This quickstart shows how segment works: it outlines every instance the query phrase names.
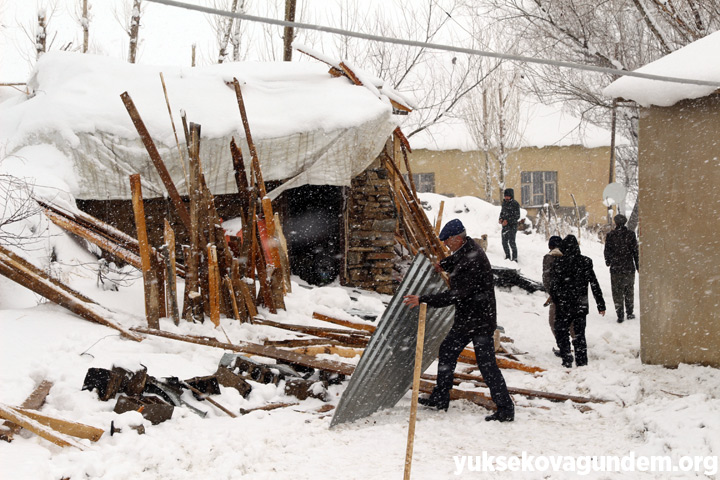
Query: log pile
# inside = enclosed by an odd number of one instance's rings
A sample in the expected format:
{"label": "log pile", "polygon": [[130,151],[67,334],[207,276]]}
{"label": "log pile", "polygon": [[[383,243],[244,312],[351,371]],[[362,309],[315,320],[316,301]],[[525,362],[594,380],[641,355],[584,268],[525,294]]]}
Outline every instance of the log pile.
{"label": "log pile", "polygon": [[183,150],[180,158],[187,158],[189,165],[185,168],[189,190],[189,207],[185,205],[168,173],[167,169],[127,91],[120,96],[170,197],[171,202],[189,237],[189,245],[182,248],[184,264],[182,270],[186,279],[182,312],[178,308],[175,280],[179,263],[175,257],[174,233],[167,219],[165,223],[165,245],[149,246],[142,200],[142,180],[139,175],[131,175],[130,179],[137,232],[137,251],[134,256],[125,255],[127,261],[132,261],[143,273],[147,322],[150,328],[159,328],[158,319],[170,315],[177,325],[180,316],[188,321],[204,321],[206,316],[218,327],[221,315],[249,323],[257,314],[257,306],[263,304],[273,313],[285,308],[284,296],[291,288],[287,248],[278,217],[267,194],[257,153],[253,142],[239,82],[235,78],[233,84],[251,156],[250,168],[246,169],[242,153],[233,138],[229,146],[233,161],[240,208],[238,215],[242,222],[242,231],[234,235],[227,235],[216,209],[214,199],[205,182],[200,153],[200,125],[183,120],[187,154]]}

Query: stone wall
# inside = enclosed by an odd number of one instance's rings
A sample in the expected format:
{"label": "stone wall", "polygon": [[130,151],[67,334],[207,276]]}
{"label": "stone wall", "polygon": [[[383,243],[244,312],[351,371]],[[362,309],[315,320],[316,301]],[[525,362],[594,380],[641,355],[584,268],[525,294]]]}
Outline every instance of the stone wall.
{"label": "stone wall", "polygon": [[371,290],[386,294],[394,294],[399,282],[398,275],[393,273],[393,266],[397,258],[394,248],[395,242],[395,233],[398,222],[397,213],[388,182],[388,173],[376,160],[367,170],[353,179],[349,194],[346,215],[346,263],[343,284]]}

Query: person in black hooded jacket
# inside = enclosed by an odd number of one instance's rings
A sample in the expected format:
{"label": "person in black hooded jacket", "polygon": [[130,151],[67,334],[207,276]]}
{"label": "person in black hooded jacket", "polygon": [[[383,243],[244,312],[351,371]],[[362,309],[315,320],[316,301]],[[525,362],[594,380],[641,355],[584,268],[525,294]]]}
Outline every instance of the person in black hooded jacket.
{"label": "person in black hooded jacket", "polygon": [[514,405],[508,392],[506,384],[495,358],[493,334],[497,326],[496,304],[491,264],[482,248],[471,238],[467,236],[462,221],[455,219],[447,223],[438,236],[453,253],[439,263],[439,267],[449,273],[450,289],[440,293],[424,295],[406,295],[403,302],[412,308],[422,303],[434,308],[455,305],[455,314],[453,326],[441,345],[439,350],[437,383],[430,397],[418,399],[421,404],[442,410],[447,410],[457,361],[462,350],[472,341],[478,366],[498,410],[495,414],[488,416],[485,420],[506,422],[514,420]]}
{"label": "person in black hooded jacket", "polygon": [[554,262],[551,269],[551,277],[550,294],[556,307],[555,335],[563,366],[568,368],[572,367],[573,357],[570,345],[570,326],[574,328],[576,338],[572,341],[575,351],[575,359],[577,366],[583,366],[588,364],[587,345],[585,334],[586,318],[589,311],[588,288],[589,284],[595,300],[599,313],[604,316],[606,308],[601,289],[593,269],[593,263],[590,258],[582,255],[577,238],[573,235],[568,235],[563,239],[560,248],[563,255]]}
{"label": "person in black hooded jacket", "polygon": [[627,219],[624,215],[619,214],[614,217],[616,228],[607,234],[604,252],[606,265],[610,267],[612,297],[616,310],[618,323],[623,323],[625,311],[629,320],[634,318],[634,294],[635,272],[639,270],[639,252],[637,239],[635,233],[626,227]]}
{"label": "person in black hooded jacket", "polygon": [[510,188],[504,190],[504,198],[502,205],[498,223],[502,224],[502,244],[505,254],[505,258],[517,262],[517,255],[516,236],[518,228],[518,222],[520,218],[520,208],[519,204],[514,198],[514,190]]}

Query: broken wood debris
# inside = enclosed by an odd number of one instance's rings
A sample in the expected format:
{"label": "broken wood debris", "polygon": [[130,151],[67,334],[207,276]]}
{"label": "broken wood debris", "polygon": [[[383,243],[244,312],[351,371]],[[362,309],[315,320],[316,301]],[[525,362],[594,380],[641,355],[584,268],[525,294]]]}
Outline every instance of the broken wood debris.
{"label": "broken wood debris", "polygon": [[142,341],[141,337],[129,331],[113,320],[120,315],[105,308],[53,278],[21,257],[15,254],[5,247],[0,246],[0,274],[57,304],[69,310],[87,320],[110,327],[120,332],[122,336],[135,341]]}
{"label": "broken wood debris", "polygon": [[[39,410],[43,405],[48,394],[53,385],[53,383],[44,379],[20,406],[20,408],[25,409]],[[14,435],[18,433],[22,427],[9,421],[5,421],[0,427],[0,439],[8,442],[12,442]]]}

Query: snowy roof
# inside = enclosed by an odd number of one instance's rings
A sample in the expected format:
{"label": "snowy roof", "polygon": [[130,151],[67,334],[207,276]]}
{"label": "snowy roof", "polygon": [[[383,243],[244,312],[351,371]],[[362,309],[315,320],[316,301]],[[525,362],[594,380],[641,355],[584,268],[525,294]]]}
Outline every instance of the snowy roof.
{"label": "snowy roof", "polygon": [[[611,136],[609,131],[581,120],[563,111],[561,105],[546,105],[526,98],[520,104],[520,119],[518,123],[520,132],[516,147],[537,147],[581,145],[587,148],[609,146],[611,142]],[[412,149],[447,150],[457,149],[463,151],[470,151],[479,149],[464,121],[460,119],[453,119],[435,125],[409,138]]]}
{"label": "snowy roof", "polygon": [[75,197],[101,199],[130,198],[128,174],[141,173],[147,197],[163,195],[164,189],[120,98],[122,91],[129,93],[160,152],[180,192],[184,193],[184,178],[159,74],[163,73],[180,141],[184,141],[180,112],[184,110],[189,121],[202,124],[201,158],[208,185],[214,194],[236,192],[229,147],[230,137],[235,137],[247,162],[250,158],[232,81],[235,76],[240,82],[253,139],[256,145],[265,180],[291,179],[283,188],[312,184],[349,185],[351,178],[364,170],[376,157],[396,125],[389,100],[343,78],[333,78],[323,64],[282,62],[243,62],[192,68],[136,65],[102,56],[50,51],[39,60],[29,84],[35,93],[30,99],[5,101],[0,107],[0,138],[9,154],[18,153],[25,147],[41,144],[53,145],[72,161],[79,186]]}
{"label": "snowy roof", "polygon": [[[680,49],[668,55],[637,69],[636,72],[690,79],[720,82],[720,64],[717,60],[718,51],[720,51],[720,32],[715,32]],[[626,76],[617,80],[604,89],[603,94],[609,97],[632,100],[645,107],[652,105],[661,106],[670,106],[682,100],[699,98],[709,95],[718,90],[718,87],[673,83]]]}

